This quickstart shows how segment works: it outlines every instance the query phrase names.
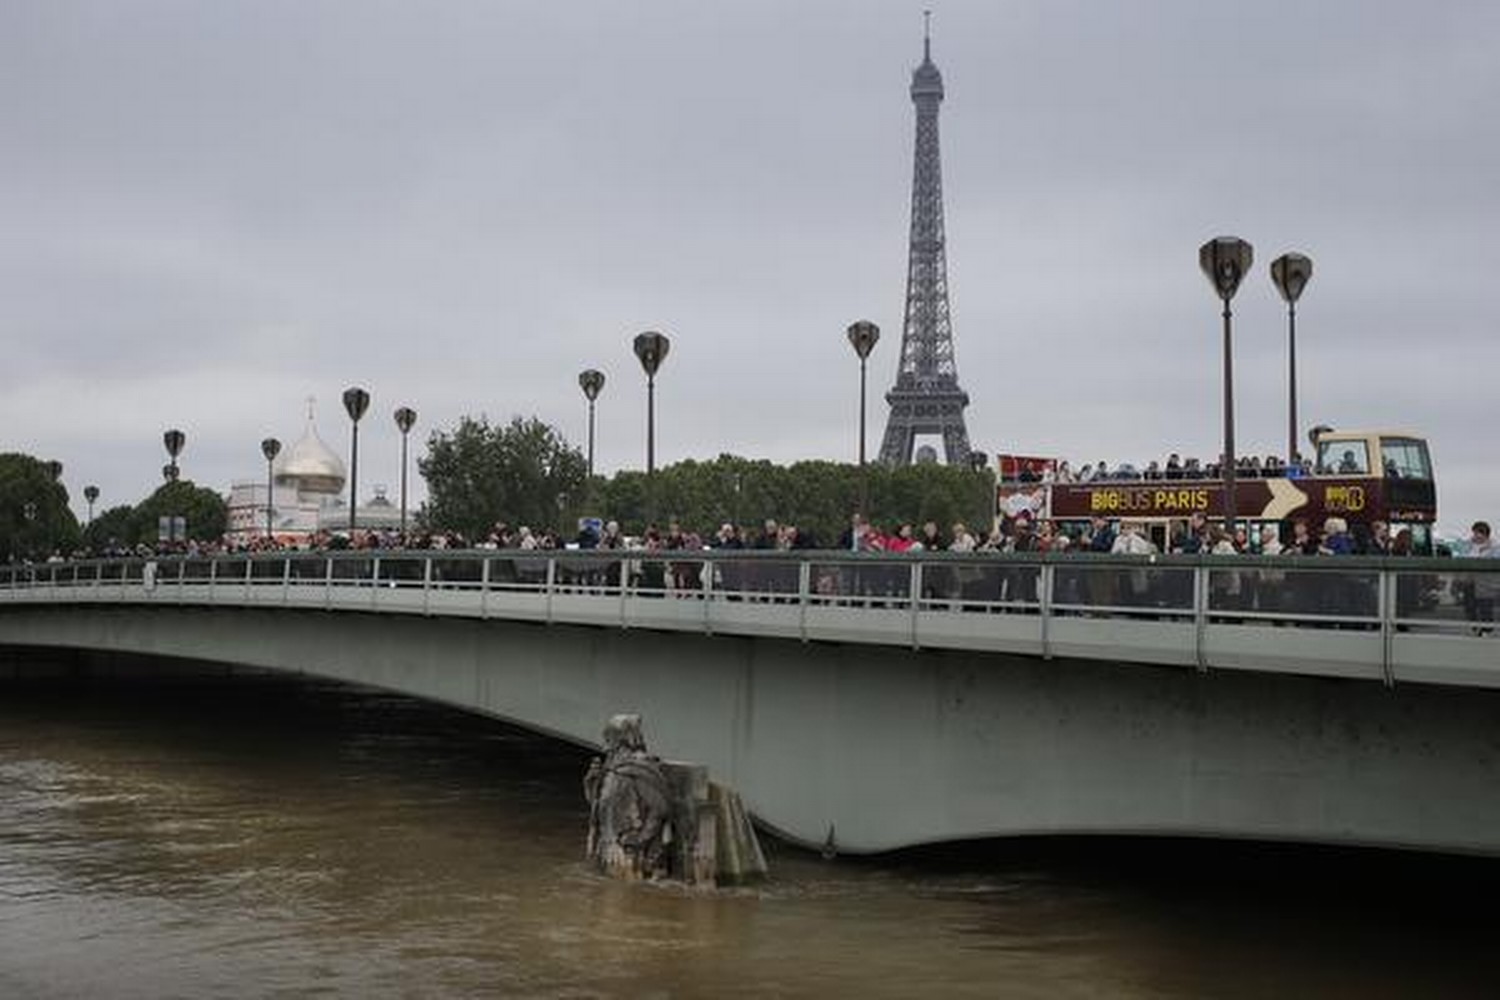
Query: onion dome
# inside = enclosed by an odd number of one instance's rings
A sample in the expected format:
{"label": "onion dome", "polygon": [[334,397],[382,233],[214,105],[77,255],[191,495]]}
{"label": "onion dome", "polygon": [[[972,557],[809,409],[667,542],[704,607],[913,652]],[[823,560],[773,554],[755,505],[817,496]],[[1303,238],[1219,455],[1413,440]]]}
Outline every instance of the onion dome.
{"label": "onion dome", "polygon": [[311,414],[303,437],[289,448],[282,451],[273,464],[272,470],[275,481],[279,484],[294,487],[300,492],[335,495],[341,492],[347,479],[344,463],[318,436]]}

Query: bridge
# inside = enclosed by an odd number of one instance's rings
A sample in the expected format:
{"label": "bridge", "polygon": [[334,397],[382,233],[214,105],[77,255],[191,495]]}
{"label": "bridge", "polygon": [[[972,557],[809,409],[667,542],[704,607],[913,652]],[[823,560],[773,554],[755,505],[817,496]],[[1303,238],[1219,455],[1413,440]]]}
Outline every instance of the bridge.
{"label": "bridge", "polygon": [[366,684],[437,700],[592,746],[610,713],[641,711],[657,753],[707,764],[768,827],[797,842],[862,853],[950,839],[1033,834],[1154,834],[1290,840],[1500,854],[1500,642],[1490,624],[1500,566],[1473,560],[949,555],[864,556],[838,552],[479,552],[348,552],[81,561],[0,568],[0,646],[122,652],[250,665]]}

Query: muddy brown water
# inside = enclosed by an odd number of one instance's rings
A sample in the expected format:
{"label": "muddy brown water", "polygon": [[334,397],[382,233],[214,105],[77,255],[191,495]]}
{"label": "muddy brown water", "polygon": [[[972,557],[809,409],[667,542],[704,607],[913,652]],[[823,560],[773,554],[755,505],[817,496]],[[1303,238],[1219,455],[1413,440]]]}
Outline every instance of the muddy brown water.
{"label": "muddy brown water", "polygon": [[586,752],[485,719],[378,692],[265,675],[152,677],[0,680],[0,998],[453,997],[1412,997],[1500,995],[1500,941],[1496,937],[1500,862],[1396,854],[1180,841],[1042,840],[955,845],[869,859],[830,859],[769,841],[773,878],[760,888],[710,893],[615,883],[593,876],[579,861],[586,814],[579,788]]}

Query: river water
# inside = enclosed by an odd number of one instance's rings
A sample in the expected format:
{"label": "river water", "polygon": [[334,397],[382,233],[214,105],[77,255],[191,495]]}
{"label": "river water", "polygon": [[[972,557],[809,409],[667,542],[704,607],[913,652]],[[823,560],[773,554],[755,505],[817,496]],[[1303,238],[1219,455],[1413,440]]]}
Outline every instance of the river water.
{"label": "river water", "polygon": [[711,893],[616,883],[593,876],[579,861],[586,816],[579,785],[587,757],[579,750],[482,719],[379,693],[280,677],[203,677],[0,681],[0,999],[331,996],[680,997],[1416,997],[1500,995],[1495,863],[1378,853],[1110,840],[976,844],[865,860],[829,859],[769,842],[773,878],[760,888]]}

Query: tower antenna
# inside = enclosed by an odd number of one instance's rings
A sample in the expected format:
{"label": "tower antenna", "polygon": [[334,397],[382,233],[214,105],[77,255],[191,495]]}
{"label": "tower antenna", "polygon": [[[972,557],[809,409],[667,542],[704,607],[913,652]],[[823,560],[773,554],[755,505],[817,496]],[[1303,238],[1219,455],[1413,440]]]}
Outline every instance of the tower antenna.
{"label": "tower antenna", "polygon": [[930,61],[930,22],[932,11],[929,9],[924,9],[923,13],[924,21],[924,61]]}

